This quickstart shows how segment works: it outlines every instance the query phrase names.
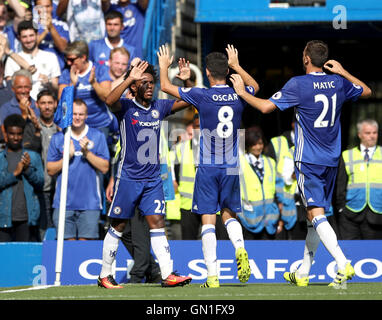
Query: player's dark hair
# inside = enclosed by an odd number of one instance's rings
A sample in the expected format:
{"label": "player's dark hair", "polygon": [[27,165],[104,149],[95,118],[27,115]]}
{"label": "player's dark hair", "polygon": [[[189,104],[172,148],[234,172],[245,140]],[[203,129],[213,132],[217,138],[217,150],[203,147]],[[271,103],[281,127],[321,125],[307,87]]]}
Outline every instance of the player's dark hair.
{"label": "player's dark hair", "polygon": [[36,34],[38,31],[35,27],[32,21],[30,20],[24,20],[20,22],[17,27],[17,33],[20,37],[20,35],[22,31],[32,29]]}
{"label": "player's dark hair", "polygon": [[214,79],[221,80],[227,79],[226,78],[228,71],[228,59],[226,55],[222,53],[218,52],[212,52],[206,56],[206,67],[209,71]]}
{"label": "player's dark hair", "polygon": [[311,61],[311,62],[315,67],[322,68],[327,61],[329,52],[327,44],[322,41],[318,40],[312,40],[307,43],[305,49],[305,54],[310,57]]}
{"label": "player's dark hair", "polygon": [[21,115],[17,114],[12,114],[8,116],[7,116],[4,121],[4,128],[6,132],[8,132],[8,128],[13,127],[17,127],[22,128],[23,132],[26,124],[26,122],[25,120]]}

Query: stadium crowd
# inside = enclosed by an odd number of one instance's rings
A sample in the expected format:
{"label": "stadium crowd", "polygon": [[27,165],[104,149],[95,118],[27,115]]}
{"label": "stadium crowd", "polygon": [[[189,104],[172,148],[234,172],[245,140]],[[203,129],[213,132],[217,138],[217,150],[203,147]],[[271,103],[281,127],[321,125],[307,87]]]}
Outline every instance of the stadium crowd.
{"label": "stadium crowd", "polygon": [[[0,241],[44,241],[47,230],[57,228],[60,198],[60,178],[64,136],[62,131],[54,122],[54,114],[65,87],[76,86],[70,152],[69,181],[64,239],[102,239],[108,227],[107,210],[112,201],[115,167],[119,153],[119,126],[115,115],[111,113],[105,103],[107,96],[123,79],[130,65],[134,65],[143,59],[142,44],[145,12],[149,0],[128,1],[92,0],[25,0],[0,0],[0,199]],[[242,170],[240,176],[243,211],[238,213],[245,240],[304,240],[307,232],[306,213],[298,190],[293,161],[295,120],[291,120],[291,129],[267,141],[260,127],[245,128],[242,138],[245,142],[240,161]],[[340,239],[382,239],[381,196],[378,186],[382,184],[382,149],[378,144],[378,122],[368,118],[357,123],[360,145],[342,153],[332,207],[325,214]],[[172,146],[164,137],[159,144],[165,170],[162,177],[166,200],[166,222],[168,239],[177,240],[200,239],[201,222],[200,215],[193,213],[191,207],[199,145],[199,114],[194,110],[194,116],[185,123],[185,129]],[[130,240],[137,228],[148,234],[139,243],[149,239],[147,223],[137,215],[123,234],[124,244],[131,254],[134,250]],[[148,242],[141,254],[136,246],[134,260],[143,259],[146,266],[152,262]],[[228,240],[227,232],[218,214],[216,228],[217,239]],[[156,279],[158,271],[154,264],[154,272],[138,273],[137,282],[145,275]],[[123,95],[133,99],[132,93],[127,90]]]}

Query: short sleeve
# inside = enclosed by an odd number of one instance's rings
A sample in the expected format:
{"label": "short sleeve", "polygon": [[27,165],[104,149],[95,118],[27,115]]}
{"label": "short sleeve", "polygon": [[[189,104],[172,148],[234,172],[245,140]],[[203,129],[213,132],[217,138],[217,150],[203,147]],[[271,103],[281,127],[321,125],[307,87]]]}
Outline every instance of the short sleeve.
{"label": "short sleeve", "polygon": [[200,102],[203,96],[203,93],[205,89],[201,88],[192,88],[180,87],[178,90],[178,91],[180,95],[181,99],[191,104],[197,108],[199,111],[198,107],[199,109]]}
{"label": "short sleeve", "polygon": [[96,64],[96,78],[98,83],[100,83],[106,81],[112,81],[112,80],[109,74],[109,67],[102,65]]}
{"label": "short sleeve", "polygon": [[98,134],[98,143],[96,143],[96,148],[95,152],[96,156],[100,157],[103,159],[108,160],[110,159],[110,155],[105,136],[101,133],[102,134]]}
{"label": "short sleeve", "polygon": [[60,77],[59,78],[59,84],[65,84],[70,85],[70,73],[68,69],[64,69]]}
{"label": "short sleeve", "polygon": [[299,104],[298,87],[297,81],[295,78],[291,78],[284,86],[281,90],[275,93],[269,100],[275,104],[280,110],[284,110],[295,106]]}
{"label": "short sleeve", "polygon": [[158,100],[159,104],[158,105],[160,109],[160,113],[164,116],[160,118],[162,119],[166,117],[166,116],[170,115],[172,108],[174,104],[175,100],[161,99],[163,100]]}
{"label": "short sleeve", "polygon": [[256,92],[254,88],[255,87],[250,86],[246,86],[245,88],[246,92],[247,92],[252,95],[254,96],[256,93]]}
{"label": "short sleeve", "polygon": [[62,135],[62,133],[58,133],[54,135],[53,136],[50,142],[47,155],[47,162],[53,162],[61,160],[63,157],[62,150],[60,149],[64,147],[63,146],[59,147],[58,142],[62,139],[60,139],[59,135]]}
{"label": "short sleeve", "polygon": [[362,87],[351,82],[344,78],[343,79],[343,87],[346,101],[347,100],[356,101],[361,95],[363,91],[363,89]]}

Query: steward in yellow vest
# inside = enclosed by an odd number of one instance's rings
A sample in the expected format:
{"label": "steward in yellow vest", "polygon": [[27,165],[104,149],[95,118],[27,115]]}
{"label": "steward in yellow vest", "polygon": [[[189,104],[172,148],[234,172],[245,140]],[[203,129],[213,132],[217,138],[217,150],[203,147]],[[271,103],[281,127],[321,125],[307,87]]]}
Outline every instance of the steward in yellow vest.
{"label": "steward in yellow vest", "polygon": [[275,152],[276,168],[276,192],[277,200],[283,204],[283,208],[281,212],[281,218],[284,223],[284,227],[287,231],[293,228],[297,220],[297,210],[295,201],[295,197],[297,186],[297,181],[295,180],[291,183],[286,183],[283,177],[284,164],[287,159],[293,162],[293,158],[294,146],[290,147],[287,138],[283,135],[271,138],[271,143],[273,147]]}
{"label": "steward in yellow vest", "polygon": [[[343,152],[340,162],[337,179],[336,198],[336,206],[339,213],[339,229],[341,238],[345,240],[360,239],[382,239],[382,146],[377,146],[366,148],[362,145]],[[367,159],[365,149],[368,149]]]}
{"label": "steward in yellow vest", "polygon": [[240,155],[241,176],[240,177],[242,204],[242,212],[238,214],[238,215],[243,226],[252,233],[259,233],[265,229],[269,235],[274,235],[276,232],[280,213],[277,205],[275,201],[276,189],[276,164],[274,160],[266,156],[261,156],[263,163],[263,171],[264,173],[262,181],[249,161],[247,155]]}

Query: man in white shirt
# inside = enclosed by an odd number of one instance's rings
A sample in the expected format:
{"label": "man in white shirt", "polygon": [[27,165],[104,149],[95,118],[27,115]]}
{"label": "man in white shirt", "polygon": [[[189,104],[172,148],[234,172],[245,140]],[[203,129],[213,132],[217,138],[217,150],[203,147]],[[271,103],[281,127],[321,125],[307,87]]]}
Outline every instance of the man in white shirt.
{"label": "man in white shirt", "polygon": [[[56,90],[58,89],[58,79],[61,73],[57,56],[53,53],[39,49],[37,45],[37,31],[34,27],[32,21],[22,21],[18,26],[18,36],[22,46],[22,51],[18,54],[29,63],[29,65],[34,65],[37,70],[32,77],[32,87],[31,96],[35,101],[39,92],[46,87],[50,87]],[[6,80],[9,80],[16,71],[20,69],[20,67],[12,58],[7,60],[4,73]]]}

